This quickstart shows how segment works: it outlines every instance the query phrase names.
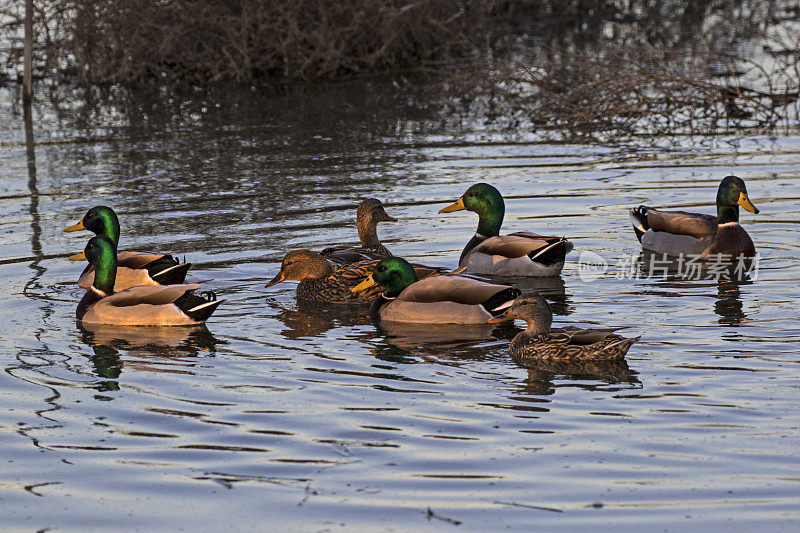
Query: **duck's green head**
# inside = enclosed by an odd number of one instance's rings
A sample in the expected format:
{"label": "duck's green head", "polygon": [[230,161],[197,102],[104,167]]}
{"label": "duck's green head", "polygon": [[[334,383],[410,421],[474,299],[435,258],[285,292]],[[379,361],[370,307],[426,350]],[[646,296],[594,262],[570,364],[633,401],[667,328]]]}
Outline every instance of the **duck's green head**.
{"label": "duck's green head", "polygon": [[106,206],[97,206],[90,209],[78,223],[65,229],[64,232],[72,232],[82,230],[87,230],[91,231],[97,235],[102,235],[108,237],[116,245],[118,244],[120,232],[119,220],[114,210]]}
{"label": "duck's green head", "polygon": [[360,292],[376,285],[380,285],[387,289],[383,294],[388,297],[395,297],[401,293],[405,288],[418,281],[418,278],[412,265],[402,258],[396,257],[390,257],[382,260],[375,265],[373,272],[367,279],[351,290],[354,292]]}
{"label": "duck's green head", "polygon": [[90,239],[83,252],[69,257],[70,261],[88,261],[95,269],[95,275],[93,286],[108,295],[112,294],[113,292],[117,268],[117,256],[115,244],[107,237],[103,235],[98,235]]}
{"label": "duck's green head", "polygon": [[716,201],[718,213],[718,223],[738,222],[739,218],[738,209],[738,205],[751,213],[758,214],[759,210],[753,205],[748,196],[745,184],[743,180],[736,176],[731,175],[724,178],[720,184],[717,195]]}
{"label": "duck's green head", "polygon": [[455,203],[440,210],[439,213],[448,213],[461,210],[467,210],[477,213],[479,217],[478,233],[487,237],[497,236],[503,221],[505,209],[502,196],[496,188],[486,183],[480,183],[471,186]]}

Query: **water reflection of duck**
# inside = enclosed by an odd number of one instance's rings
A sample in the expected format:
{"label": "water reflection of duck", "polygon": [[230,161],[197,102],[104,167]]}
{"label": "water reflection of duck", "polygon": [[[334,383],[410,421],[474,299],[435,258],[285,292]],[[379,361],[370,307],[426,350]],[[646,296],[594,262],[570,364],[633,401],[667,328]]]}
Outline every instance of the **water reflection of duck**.
{"label": "water reflection of duck", "polygon": [[86,260],[96,269],[93,282],[79,303],[76,313],[76,318],[85,324],[107,324],[121,326],[183,326],[203,323],[223,300],[218,301],[213,293],[208,293],[207,297],[195,295],[194,291],[199,288],[199,284],[185,284],[160,286],[146,285],[134,287],[115,293],[114,288],[117,269],[117,260],[116,248],[111,240],[104,236],[95,236],[90,239],[84,251],[68,258],[73,261]]}
{"label": "water reflection of duck", "polygon": [[396,218],[390,217],[386,212],[380,200],[370,198],[362,201],[357,208],[356,225],[361,246],[357,247],[344,245],[329,247],[322,250],[320,254],[338,267],[350,263],[368,260],[380,259],[392,256],[391,252],[381,243],[377,233],[377,225],[381,222],[397,222]]}
{"label": "water reflection of duck", "polygon": [[440,210],[439,213],[448,213],[460,210],[472,211],[478,214],[479,220],[477,232],[467,244],[461,254],[459,261],[459,267],[466,267],[467,272],[479,274],[515,276],[558,276],[563,269],[566,254],[573,249],[572,243],[564,237],[548,237],[526,232],[518,232],[501,236],[499,232],[504,216],[505,209],[503,197],[496,188],[488,184],[482,183],[473,185],[453,204]]}
{"label": "water reflection of duck", "polygon": [[[497,340],[508,333],[502,333],[506,324],[496,327],[490,324],[434,324],[430,325],[382,321],[376,325],[378,335],[372,334],[362,341],[372,346],[371,352],[378,359],[407,363],[422,362],[431,362],[453,366],[459,366],[466,363],[486,361],[488,359],[505,359],[505,351]],[[511,325],[510,329],[519,330]]]}
{"label": "water reflection of duck", "polygon": [[282,308],[276,317],[287,327],[279,333],[289,340],[296,340],[300,338],[318,337],[334,327],[365,325],[370,323],[367,305],[346,305],[302,300],[298,300],[296,309]]}
{"label": "water reflection of duck", "polygon": [[93,346],[108,346],[123,350],[143,349],[164,354],[170,354],[176,350],[189,355],[195,355],[202,350],[212,350],[219,343],[204,324],[179,328],[165,328],[141,326],[122,326],[82,323],[80,327],[83,341]]}
{"label": "water reflection of duck", "polygon": [[739,224],[739,206],[756,215],[759,211],[749,199],[744,181],[736,176],[727,176],[720,183],[716,197],[717,217],[680,211],[661,211],[645,206],[641,206],[630,210],[630,216],[636,235],[644,249],[675,256],[682,255],[695,255],[706,259],[713,255],[720,254],[730,261],[742,257],[755,257],[755,247],[749,235]]}
{"label": "water reflection of duck", "polygon": [[544,360],[603,360],[622,359],[631,347],[640,337],[626,338],[614,333],[615,329],[584,329],[571,326],[551,330],[553,314],[545,299],[537,294],[526,294],[516,299],[506,316],[513,318],[520,318],[526,321],[527,329],[516,336],[509,345],[509,351],[513,360],[524,367],[532,361]]}
{"label": "water reflection of duck", "polygon": [[476,324],[430,324],[408,323],[389,321],[382,321],[379,326],[379,331],[387,336],[386,340],[394,345],[410,352],[422,349],[436,352],[445,346],[474,346],[475,341],[483,341],[491,337],[492,332],[495,328],[493,324],[486,323]]}
{"label": "water reflection of duck", "polygon": [[[118,292],[134,286],[145,285],[163,285],[183,283],[188,271],[192,265],[188,263],[181,263],[168,254],[145,252],[117,251],[117,273],[113,291]],[[97,206],[90,209],[78,223],[65,229],[64,232],[72,232],[82,230],[88,230],[107,237],[118,247],[120,232],[120,227],[118,217],[112,208],[105,206]],[[81,288],[89,288],[94,280],[94,267],[90,263],[80,276],[78,284]]]}
{"label": "water reflection of duck", "polygon": [[607,384],[627,384],[618,388],[629,388],[629,386],[642,386],[636,371],[630,369],[624,358],[614,360],[541,360],[533,361],[525,365],[527,369],[527,378],[520,385],[517,394],[550,395],[555,391],[554,380],[572,381],[563,386],[573,386],[588,390],[608,389]]}
{"label": "water reflection of duck", "polygon": [[740,285],[753,283],[749,281],[742,282],[733,280],[718,280],[718,290],[717,299],[714,305],[715,312],[720,316],[719,323],[723,324],[734,325],[738,324],[747,317],[743,310],[743,305],[741,298]]}
{"label": "water reflection of duck", "polygon": [[[110,325],[81,323],[80,327],[82,340],[95,351],[92,360],[98,376],[106,378],[117,379],[122,371],[123,365],[120,352],[124,352],[131,356],[145,359],[155,357],[163,358],[186,357],[197,357],[201,351],[212,351],[218,342],[205,325],[177,328],[166,328],[133,326],[123,327]],[[163,368],[157,368],[147,364],[137,363],[135,367],[143,370],[164,372]]]}

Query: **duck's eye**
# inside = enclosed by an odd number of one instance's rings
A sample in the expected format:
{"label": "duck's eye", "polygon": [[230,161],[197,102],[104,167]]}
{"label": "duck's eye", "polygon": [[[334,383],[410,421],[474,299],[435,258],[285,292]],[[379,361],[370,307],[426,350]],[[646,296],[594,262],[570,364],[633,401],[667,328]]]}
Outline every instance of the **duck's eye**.
{"label": "duck's eye", "polygon": [[382,272],[386,270],[386,267],[384,266],[380,266],[376,269],[380,272]]}

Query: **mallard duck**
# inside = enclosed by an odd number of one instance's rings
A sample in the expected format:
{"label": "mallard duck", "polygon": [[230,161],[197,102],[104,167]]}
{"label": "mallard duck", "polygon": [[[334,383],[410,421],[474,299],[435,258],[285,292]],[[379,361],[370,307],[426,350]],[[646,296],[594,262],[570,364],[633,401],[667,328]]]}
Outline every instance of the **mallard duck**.
{"label": "mallard duck", "polygon": [[[145,285],[163,285],[183,283],[191,263],[181,263],[168,254],[127,251],[118,251],[117,256],[117,275],[114,289],[118,292],[134,286]],[[88,230],[107,237],[118,247],[120,227],[117,215],[111,207],[97,206],[90,209],[78,223],[65,229],[64,232],[73,232],[81,230]],[[94,268],[90,263],[80,276],[78,284],[81,288],[88,288],[92,285],[94,278]]]}
{"label": "mallard duck", "polygon": [[676,256],[685,255],[693,255],[707,258],[712,255],[721,254],[728,260],[755,257],[755,247],[749,235],[739,224],[739,206],[754,214],[760,213],[748,197],[744,180],[735,176],[727,176],[720,183],[716,197],[717,217],[680,211],[661,211],[645,206],[641,206],[630,210],[630,217],[637,237],[645,250]]}
{"label": "mallard duck", "polygon": [[[378,260],[369,260],[346,264],[336,269],[332,265],[327,259],[320,254],[309,250],[296,250],[288,253],[282,261],[280,271],[265,287],[270,287],[284,280],[294,280],[299,281],[296,292],[298,299],[332,303],[368,303],[373,301],[380,291],[379,287],[356,294],[350,290],[358,285],[370,276]],[[418,277],[422,278],[442,272],[444,269],[415,264],[413,267]]]}
{"label": "mallard duck", "polygon": [[455,203],[440,210],[440,214],[463,210],[473,211],[479,215],[479,221],[477,231],[462,252],[459,261],[459,266],[466,267],[466,272],[479,274],[517,276],[558,276],[563,268],[566,254],[573,249],[572,243],[564,237],[548,237],[526,232],[517,232],[506,235],[498,235],[502,224],[505,210],[503,198],[497,189],[490,184],[480,183],[471,186]]}
{"label": "mallard duck", "polygon": [[467,276],[452,274],[433,276],[420,280],[411,264],[398,256],[379,261],[374,267],[372,274],[351,291],[356,292],[370,290],[378,284],[385,289],[373,302],[369,315],[374,319],[390,321],[435,324],[480,324],[500,315],[522,291],[513,287],[491,283]]}
{"label": "mallard duck", "polygon": [[510,343],[509,350],[513,359],[520,364],[541,360],[610,360],[623,358],[630,348],[640,337],[626,338],[614,333],[615,329],[583,329],[575,327],[556,328],[551,329],[553,315],[547,301],[539,295],[529,293],[516,299],[504,316],[499,317],[491,322],[517,318],[525,320],[528,328],[517,335]]}
{"label": "mallard duck", "polygon": [[323,249],[320,253],[329,260],[336,265],[343,265],[349,263],[375,259],[380,259],[392,256],[391,252],[380,242],[377,233],[377,225],[381,222],[397,222],[396,218],[390,217],[386,212],[380,200],[370,198],[362,201],[357,209],[356,225],[361,245],[360,247],[346,246],[336,246]]}
{"label": "mallard duck", "polygon": [[116,245],[107,237],[102,235],[91,238],[83,252],[69,257],[73,261],[85,260],[94,266],[95,272],[93,283],[88,289],[77,307],[76,318],[86,324],[107,324],[123,326],[182,326],[203,323],[223,300],[217,300],[213,292],[204,293],[205,297],[194,294],[200,284],[152,285],[137,286],[118,292],[114,292],[117,264]]}

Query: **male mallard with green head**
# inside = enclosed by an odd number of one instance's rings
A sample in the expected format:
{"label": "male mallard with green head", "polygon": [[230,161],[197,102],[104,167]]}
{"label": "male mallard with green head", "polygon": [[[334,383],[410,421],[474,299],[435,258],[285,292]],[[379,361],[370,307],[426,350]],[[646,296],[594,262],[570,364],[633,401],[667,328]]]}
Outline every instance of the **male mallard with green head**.
{"label": "male mallard with green head", "polygon": [[[120,291],[134,286],[145,285],[166,285],[183,283],[191,264],[178,262],[171,255],[145,252],[121,251],[117,253],[117,271],[115,291]],[[119,246],[120,226],[118,218],[114,210],[106,206],[97,206],[90,209],[78,223],[65,229],[64,232],[73,232],[83,230],[89,230],[96,234],[109,238],[115,247]],[[92,285],[94,278],[94,268],[90,263],[79,278],[78,285],[83,288],[87,288]]]}
{"label": "male mallard with green head", "polygon": [[610,360],[623,358],[630,348],[640,337],[626,338],[614,333],[615,329],[583,329],[571,326],[563,328],[551,328],[553,316],[547,301],[537,294],[529,293],[517,298],[504,317],[492,320],[497,321],[519,318],[526,321],[528,327],[513,339],[508,349],[514,361],[523,364],[527,361],[546,360]]}
{"label": "male mallard with green head", "polygon": [[84,251],[69,258],[74,261],[87,260],[94,268],[93,281],[77,307],[76,316],[78,320],[88,324],[105,324],[123,326],[178,326],[199,324],[205,321],[223,300],[217,300],[213,292],[206,293],[206,298],[193,293],[201,286],[197,284],[151,285],[136,286],[119,292],[114,291],[116,274],[118,270],[116,247],[107,236],[95,236],[90,239]]}
{"label": "male mallard with green head", "polygon": [[411,264],[398,256],[381,260],[375,265],[372,273],[367,279],[351,290],[358,292],[369,290],[378,285],[384,290],[374,301],[370,313],[371,318],[390,321],[435,324],[475,324],[488,323],[490,319],[501,315],[520,293],[519,289],[510,286],[490,283],[466,276],[451,274],[432,276],[420,280]]}
{"label": "male mallard with green head", "polygon": [[460,257],[459,266],[466,268],[466,272],[480,274],[514,276],[558,276],[563,268],[566,254],[573,249],[572,243],[564,237],[548,237],[526,232],[517,232],[501,236],[499,232],[504,218],[505,206],[502,196],[496,188],[488,184],[480,183],[471,186],[455,203],[440,210],[439,213],[448,213],[461,210],[467,210],[477,213],[479,217],[477,232],[467,244]]}
{"label": "male mallard with green head", "polygon": [[740,258],[750,258],[755,256],[755,247],[751,238],[739,223],[739,206],[752,213],[758,214],[759,210],[753,205],[748,196],[745,184],[741,178],[732,175],[724,178],[719,185],[716,199],[717,217],[680,211],[661,211],[643,205],[630,210],[630,217],[637,237],[645,250],[676,256],[682,255],[695,255],[704,258],[720,254],[730,261]]}

